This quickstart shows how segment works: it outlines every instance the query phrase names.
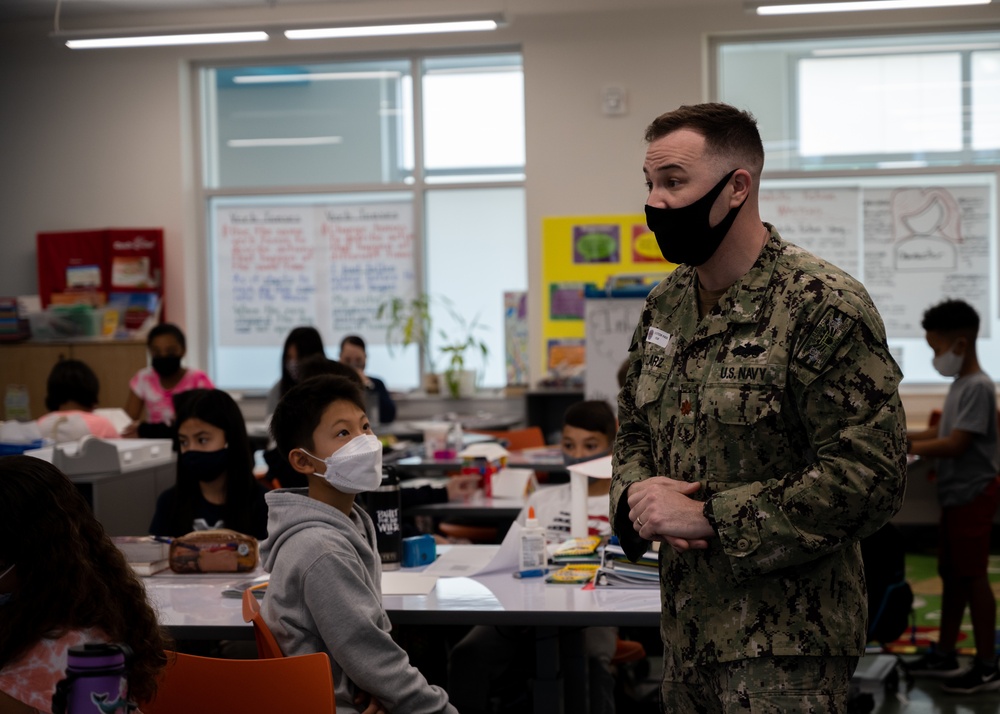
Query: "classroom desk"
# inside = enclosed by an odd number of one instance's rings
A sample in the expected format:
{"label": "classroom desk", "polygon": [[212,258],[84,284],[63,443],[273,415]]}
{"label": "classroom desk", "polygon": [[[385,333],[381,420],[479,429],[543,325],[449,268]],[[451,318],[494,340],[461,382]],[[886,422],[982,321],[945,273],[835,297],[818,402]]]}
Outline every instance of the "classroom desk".
{"label": "classroom desk", "polygon": [[[541,579],[514,579],[508,572],[471,578],[439,578],[433,590],[427,595],[384,595],[382,603],[394,625],[495,625],[536,627],[537,675],[535,689],[535,711],[559,712],[564,711],[586,711],[586,702],[580,702],[577,683],[582,664],[581,628],[588,626],[660,626],[660,602],[659,589],[584,590],[578,585],[547,584]],[[255,574],[193,575],[166,572],[144,579],[150,599],[158,613],[159,621],[177,639],[253,639],[252,627],[242,621],[242,600],[221,597],[222,590],[230,584],[249,579]],[[486,562],[497,546],[450,546],[454,548],[476,548]],[[574,672],[560,681],[560,664]]]}
{"label": "classroom desk", "polygon": [[405,508],[403,513],[408,516],[427,515],[443,518],[471,519],[478,520],[492,520],[512,522],[517,516],[526,503],[525,499],[511,498],[490,498],[481,495],[468,501],[458,501],[422,504]]}
{"label": "classroom desk", "polygon": [[[564,472],[566,469],[560,447],[550,447],[552,446],[511,451],[507,459],[507,466],[511,468],[524,468],[539,472],[550,473]],[[459,471],[465,462],[462,458],[446,459],[435,459],[418,455],[402,458],[393,463],[402,471],[417,475],[425,475],[431,473],[445,473]]]}

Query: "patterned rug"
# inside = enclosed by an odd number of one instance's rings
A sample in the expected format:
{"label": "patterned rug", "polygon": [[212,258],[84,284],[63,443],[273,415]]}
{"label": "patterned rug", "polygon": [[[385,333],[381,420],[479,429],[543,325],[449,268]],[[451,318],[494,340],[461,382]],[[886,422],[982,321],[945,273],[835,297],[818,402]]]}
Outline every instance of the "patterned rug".
{"label": "patterned rug", "polygon": [[[913,591],[916,628],[908,628],[901,638],[885,647],[884,651],[900,654],[908,654],[924,652],[939,639],[942,582],[937,573],[937,561],[935,556],[907,553],[906,558],[907,579]],[[967,608],[962,624],[956,649],[959,654],[975,654],[972,636],[971,619]],[[1000,605],[1000,555],[991,555],[988,570],[992,588]]]}

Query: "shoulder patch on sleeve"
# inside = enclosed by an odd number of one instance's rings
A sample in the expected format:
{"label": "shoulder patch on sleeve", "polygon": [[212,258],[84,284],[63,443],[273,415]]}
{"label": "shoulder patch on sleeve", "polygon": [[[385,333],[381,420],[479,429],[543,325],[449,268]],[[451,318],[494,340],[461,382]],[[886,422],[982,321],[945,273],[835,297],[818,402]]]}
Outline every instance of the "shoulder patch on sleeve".
{"label": "shoulder patch on sleeve", "polygon": [[823,369],[834,354],[843,340],[853,329],[857,319],[835,306],[829,306],[822,315],[816,325],[795,356],[795,361],[810,370],[817,372]]}

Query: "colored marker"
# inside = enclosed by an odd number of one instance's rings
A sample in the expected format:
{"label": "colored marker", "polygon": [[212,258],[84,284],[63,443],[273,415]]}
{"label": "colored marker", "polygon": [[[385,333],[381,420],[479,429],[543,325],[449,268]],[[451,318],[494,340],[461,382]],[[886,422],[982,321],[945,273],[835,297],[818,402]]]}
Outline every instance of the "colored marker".
{"label": "colored marker", "polygon": [[539,568],[537,569],[533,569],[518,571],[513,573],[513,577],[520,579],[525,578],[541,577],[545,575],[549,572],[547,568]]}

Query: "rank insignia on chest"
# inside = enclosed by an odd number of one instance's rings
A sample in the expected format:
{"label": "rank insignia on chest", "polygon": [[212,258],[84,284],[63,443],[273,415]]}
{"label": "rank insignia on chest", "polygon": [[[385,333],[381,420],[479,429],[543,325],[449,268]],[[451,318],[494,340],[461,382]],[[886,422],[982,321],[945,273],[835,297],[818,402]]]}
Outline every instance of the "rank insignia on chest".
{"label": "rank insignia on chest", "polygon": [[679,421],[682,423],[694,423],[694,394],[689,392],[681,392],[679,395],[679,412],[680,416]]}

